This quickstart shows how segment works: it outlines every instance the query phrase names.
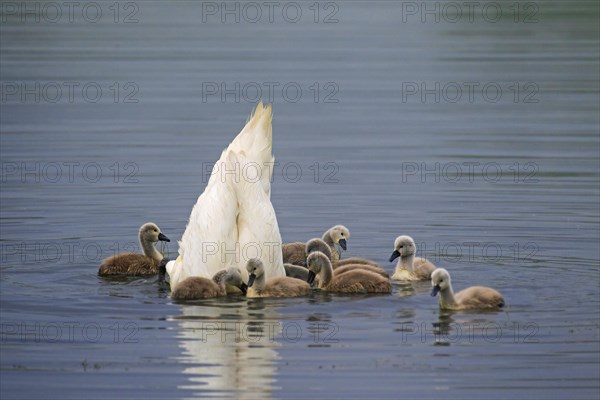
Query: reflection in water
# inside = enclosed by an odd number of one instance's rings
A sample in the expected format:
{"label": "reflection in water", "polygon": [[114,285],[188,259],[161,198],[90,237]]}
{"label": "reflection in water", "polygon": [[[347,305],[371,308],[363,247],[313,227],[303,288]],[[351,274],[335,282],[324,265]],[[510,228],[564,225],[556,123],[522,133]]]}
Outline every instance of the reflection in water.
{"label": "reflection in water", "polygon": [[395,327],[393,328],[394,332],[400,332],[401,336],[401,343],[408,343],[408,338],[414,334],[419,329],[415,320],[416,313],[413,308],[403,308],[395,312],[394,318],[392,323]]}
{"label": "reflection in water", "polygon": [[415,288],[412,284],[411,282],[398,282],[392,281],[392,282],[397,288],[397,296],[399,297],[403,297],[412,296],[416,294],[416,292]]}
{"label": "reflection in water", "polygon": [[331,344],[336,342],[335,338],[339,331],[338,325],[332,320],[332,316],[328,313],[311,313],[306,319],[308,323],[307,330],[309,336],[313,338],[313,343],[306,345],[309,347],[320,347],[327,348],[331,347]]}
{"label": "reflection in water", "polygon": [[202,390],[203,396],[228,394],[239,399],[252,398],[271,398],[275,381],[276,363],[279,357],[275,347],[279,345],[275,340],[281,334],[281,325],[278,320],[278,313],[272,308],[267,308],[260,302],[241,300],[237,301],[229,299],[198,305],[183,305],[181,309],[182,315],[176,318],[180,325],[180,346],[184,351],[180,362],[192,365],[183,371],[190,375],[189,380],[190,384],[179,389]]}
{"label": "reflection in water", "polygon": [[460,310],[456,311],[446,310],[440,310],[437,322],[432,322],[432,333],[434,338],[433,345],[448,345],[460,343],[489,342],[498,342],[506,333],[508,326],[507,324],[500,324],[496,318],[484,318],[485,314],[491,315],[496,315],[502,311],[498,310],[487,310],[477,311],[475,315],[473,310]]}
{"label": "reflection in water", "polygon": [[395,281],[393,280],[391,281],[397,291],[396,294],[399,297],[405,297],[418,295],[422,296],[431,292],[431,283],[429,280],[425,281]]}
{"label": "reflection in water", "polygon": [[413,307],[403,307],[395,312],[392,321],[393,331],[400,334],[400,343],[409,345],[420,344],[428,344],[436,346],[446,346],[471,343],[496,343],[502,340],[510,340],[518,333],[514,330],[519,326],[509,321],[502,321],[497,318],[498,311],[485,310],[481,312],[465,311],[440,311],[436,322],[417,320],[417,314]]}

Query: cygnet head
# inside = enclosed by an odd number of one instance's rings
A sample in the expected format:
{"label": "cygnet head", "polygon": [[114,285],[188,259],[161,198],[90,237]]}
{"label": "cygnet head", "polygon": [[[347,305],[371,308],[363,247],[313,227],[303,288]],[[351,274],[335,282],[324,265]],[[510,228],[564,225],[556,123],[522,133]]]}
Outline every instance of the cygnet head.
{"label": "cygnet head", "polygon": [[334,244],[338,244],[343,250],[347,250],[347,241],[350,237],[350,232],[345,226],[341,225],[336,225],[329,230],[329,234]]}
{"label": "cygnet head", "polygon": [[451,284],[451,280],[448,271],[442,268],[438,268],[433,271],[431,278],[432,288],[431,296],[435,297],[439,291],[442,291],[448,288]]}
{"label": "cygnet head", "polygon": [[247,293],[247,289],[248,287],[244,281],[238,269],[234,267],[230,267],[226,269],[225,280],[225,284],[231,285],[236,287],[240,289],[244,295]]}
{"label": "cygnet head", "polygon": [[389,259],[390,263],[399,257],[403,257],[413,255],[416,253],[416,245],[413,239],[409,236],[404,235],[396,238],[394,245],[394,250],[392,254]]}
{"label": "cygnet head", "polygon": [[256,258],[251,258],[247,263],[246,268],[249,275],[249,278],[247,286],[251,288],[256,278],[261,277],[264,273],[264,267],[263,263],[260,259]]}
{"label": "cygnet head", "polygon": [[140,238],[142,241],[154,243],[159,241],[163,241],[170,242],[170,239],[166,235],[162,234],[159,228],[156,224],[150,222],[141,226],[139,232]]}
{"label": "cygnet head", "polygon": [[[330,264],[329,258],[323,253],[319,251],[313,251],[307,258],[307,266],[309,270],[307,281],[310,285],[314,282],[315,276],[319,274],[323,269],[327,268],[327,264]],[[331,268],[331,266],[328,267]]]}

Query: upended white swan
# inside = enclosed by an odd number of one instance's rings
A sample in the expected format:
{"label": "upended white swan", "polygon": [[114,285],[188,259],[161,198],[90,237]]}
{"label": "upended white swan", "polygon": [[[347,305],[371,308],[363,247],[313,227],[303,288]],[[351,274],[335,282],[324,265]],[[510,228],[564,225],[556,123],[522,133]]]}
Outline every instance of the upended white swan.
{"label": "upended white swan", "polygon": [[248,273],[245,266],[248,260],[257,257],[264,260],[266,278],[285,275],[281,250],[281,238],[275,212],[270,200],[270,187],[274,158],[272,154],[272,109],[270,104],[265,107],[260,101],[251,117],[242,130],[223,152],[213,168],[212,174],[206,187],[193,208],[185,231],[179,243],[179,255],[177,259],[169,262],[166,267],[170,280],[172,290],[180,282],[188,277],[195,276],[210,278],[219,270],[231,266],[238,268],[244,280],[248,281]]}

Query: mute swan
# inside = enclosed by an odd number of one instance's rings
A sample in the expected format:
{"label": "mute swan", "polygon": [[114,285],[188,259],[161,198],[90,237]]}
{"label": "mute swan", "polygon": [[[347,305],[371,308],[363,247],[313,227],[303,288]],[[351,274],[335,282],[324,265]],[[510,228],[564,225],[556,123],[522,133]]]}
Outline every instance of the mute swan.
{"label": "mute swan", "polygon": [[293,242],[291,243],[287,243],[282,245],[282,250],[283,262],[285,263],[297,265],[305,265],[306,261],[305,243],[299,242]]}
{"label": "mute swan", "polygon": [[301,242],[295,242],[283,244],[282,251],[284,263],[287,263],[304,266],[306,265],[306,256],[310,251],[317,250],[324,252],[331,258],[331,249],[321,238],[314,238],[305,243]]}
{"label": "mute swan", "polygon": [[313,238],[306,242],[305,249],[306,256],[307,255],[315,251],[319,251],[323,253],[331,260],[333,256],[332,252],[331,247],[320,238]]}
{"label": "mute swan", "polygon": [[[294,264],[285,263],[284,266],[286,272],[286,276],[292,278],[300,280],[307,283],[309,272],[308,267],[293,265]],[[314,283],[309,286],[314,287],[318,284],[318,276]]]}
{"label": "mute swan", "polygon": [[[330,260],[339,260],[340,254],[339,248],[346,249],[347,244],[346,239],[349,238],[350,234],[348,229],[342,225],[336,225],[327,230],[322,236],[321,240],[330,248],[327,252],[327,255],[331,254]],[[325,252],[320,246],[320,242],[316,242],[318,238],[309,240],[306,244],[301,242],[295,242],[283,244],[282,251],[284,263],[291,263],[295,265],[306,265],[306,258],[308,253],[307,246],[310,242],[313,247],[312,248]]]}
{"label": "mute swan", "polygon": [[334,270],[345,265],[355,264],[370,265],[374,267],[379,268],[379,272],[385,272],[382,266],[375,262],[367,259],[356,257],[341,259],[341,251],[347,250],[347,241],[350,237],[350,232],[344,225],[336,225],[324,233],[322,240],[330,246],[332,255],[331,259]]}
{"label": "mute swan", "polygon": [[308,270],[306,267],[295,265],[289,263],[285,263],[284,268],[286,272],[286,276],[289,277],[301,280],[306,282],[308,275]]}
{"label": "mute swan", "polygon": [[139,241],[144,254],[128,253],[123,253],[111,256],[103,260],[98,271],[98,275],[103,276],[119,275],[138,276],[144,276],[158,274],[158,266],[163,257],[153,245],[159,241],[170,241],[165,235],[161,233],[157,225],[153,223],[146,223],[139,228]]}
{"label": "mute swan", "polygon": [[433,271],[436,269],[436,266],[425,258],[415,257],[416,249],[416,245],[413,239],[409,236],[398,236],[394,243],[394,251],[390,257],[389,261],[391,262],[400,257],[394,273],[392,277],[393,280],[409,281],[416,281],[429,280]]}
{"label": "mute swan", "polygon": [[282,250],[284,263],[287,263],[302,266],[306,266],[306,256],[311,252],[317,250],[323,252],[331,259],[332,257],[332,252],[331,247],[320,238],[314,238],[304,243],[300,242],[296,242],[283,244]]}
{"label": "mute swan", "polygon": [[341,225],[336,225],[324,233],[322,237],[322,240],[329,245],[332,251],[332,261],[335,262],[340,260],[341,255],[341,251],[347,249],[347,241],[350,237],[350,232],[345,226]]}
{"label": "mute swan", "polygon": [[204,191],[199,197],[191,212],[190,218],[179,245],[179,257],[166,265],[173,287],[188,277],[197,276],[209,278],[225,265],[237,267],[245,281],[248,277],[245,265],[247,258],[259,256],[268,261],[265,273],[267,277],[285,276],[281,251],[281,238],[275,212],[270,201],[270,180],[274,163],[272,152],[272,112],[271,105],[263,106],[261,101],[244,128],[223,152],[213,168],[213,172]]}
{"label": "mute swan", "polygon": [[312,283],[316,275],[320,277],[319,288],[323,290],[340,293],[391,293],[391,286],[388,280],[375,273],[361,269],[352,270],[339,275],[335,274],[330,261],[323,253],[316,251],[308,256],[307,261],[309,272],[308,282]]}
{"label": "mute swan", "polygon": [[234,267],[230,267],[216,273],[212,279],[200,277],[189,277],[176,285],[170,296],[175,300],[190,300],[219,297],[227,295],[232,290],[227,290],[227,286],[232,286],[238,288],[244,294],[246,294],[247,286],[243,281],[238,269]]}
{"label": "mute swan", "polygon": [[[320,251],[327,255],[328,259],[332,256],[330,247],[323,240],[319,238],[314,238],[307,241],[305,245],[299,242],[296,242],[302,245],[302,254],[309,254],[315,251]],[[306,282],[308,277],[308,269],[303,265],[294,265],[290,263],[285,263],[284,267],[286,271],[286,276],[294,278],[299,279]],[[304,255],[302,263],[306,262]],[[289,245],[295,245],[296,243],[292,243]],[[285,258],[285,251],[284,256]]]}
{"label": "mute swan", "polygon": [[[341,260],[332,263],[333,268],[337,275],[350,270],[361,268],[374,272],[386,278],[390,278],[386,270],[377,263],[368,259],[354,257]],[[318,238],[315,238],[308,241],[306,245],[306,254],[309,254],[315,251],[319,251],[325,254],[328,259],[332,260],[332,251],[330,246],[323,240]],[[339,268],[343,268],[341,272],[337,272]]]}
{"label": "mute swan", "polygon": [[339,275],[349,271],[359,270],[369,271],[378,274],[384,278],[389,279],[389,275],[387,271],[380,267],[376,267],[372,265],[368,264],[348,264],[340,266],[336,266],[335,263],[333,267],[335,275]]}
{"label": "mute swan", "polygon": [[439,291],[439,303],[440,309],[448,309],[452,310],[471,309],[499,308],[503,307],[505,303],[501,294],[493,288],[477,286],[470,287],[454,294],[449,273],[444,268],[438,268],[433,273],[431,279],[433,289],[430,295],[435,297]]}
{"label": "mute swan", "polygon": [[311,288],[309,284],[294,278],[286,277],[272,277],[267,279],[263,262],[259,259],[254,258],[248,261],[246,268],[249,275],[247,297],[297,297],[307,295],[311,293]]}
{"label": "mute swan", "polygon": [[349,258],[341,259],[333,264],[334,270],[341,267],[352,264],[356,264],[367,265],[377,268],[383,271],[386,271],[380,264],[374,261],[368,259],[357,257],[351,257]]}

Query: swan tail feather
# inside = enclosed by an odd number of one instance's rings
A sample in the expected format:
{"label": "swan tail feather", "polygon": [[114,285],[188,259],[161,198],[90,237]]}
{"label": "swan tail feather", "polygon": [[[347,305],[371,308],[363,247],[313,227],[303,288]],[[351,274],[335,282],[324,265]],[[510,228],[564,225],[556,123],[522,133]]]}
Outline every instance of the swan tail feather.
{"label": "swan tail feather", "polygon": [[271,104],[263,105],[262,100],[256,107],[251,117],[242,130],[225,151],[221,158],[232,152],[237,153],[245,157],[249,162],[254,163],[246,172],[255,174],[255,171],[260,174],[261,183],[264,191],[270,198],[270,184],[273,171],[274,159],[272,152],[272,121],[273,117]]}
{"label": "swan tail feather", "polygon": [[[252,115],[242,130],[222,153],[220,158],[216,163],[208,183],[193,208],[187,225],[179,245],[179,258],[167,267],[173,286],[186,277],[191,276],[199,276],[211,278],[214,273],[228,265],[238,265],[242,276],[246,275],[245,264],[240,266],[237,255],[236,244],[243,250],[246,243],[256,243],[262,253],[270,253],[272,246],[278,246],[275,259],[270,274],[274,276],[285,275],[281,251],[281,239],[274,210],[270,200],[270,183],[273,169],[272,140],[272,106],[259,102]],[[256,175],[257,168],[260,175]]]}
{"label": "swan tail feather", "polygon": [[[265,264],[265,270],[267,277],[280,276],[285,276],[281,246],[281,237],[274,208],[268,196],[264,191],[260,181],[242,178],[235,188],[238,201],[238,213],[237,223],[240,248],[245,250],[242,255],[252,258],[257,257],[262,259]],[[243,155],[231,153],[228,160],[232,163],[238,163],[243,166],[249,162]],[[244,268],[247,260],[241,260],[240,268]]]}

